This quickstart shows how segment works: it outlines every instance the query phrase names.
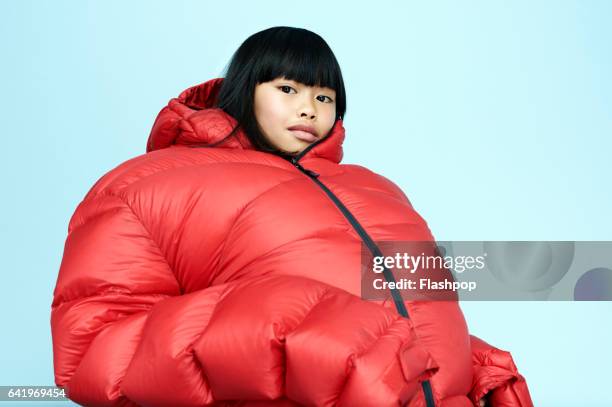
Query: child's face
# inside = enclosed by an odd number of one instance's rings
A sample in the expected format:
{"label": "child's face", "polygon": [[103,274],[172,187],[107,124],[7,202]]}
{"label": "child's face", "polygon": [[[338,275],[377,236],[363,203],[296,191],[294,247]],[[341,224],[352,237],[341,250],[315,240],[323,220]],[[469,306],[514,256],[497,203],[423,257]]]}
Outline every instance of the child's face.
{"label": "child's face", "polygon": [[[256,85],[254,99],[255,116],[261,132],[268,141],[278,149],[291,154],[299,153],[310,144],[325,136],[331,129],[335,121],[336,113],[335,91],[329,88],[311,87],[298,82],[282,78],[278,78],[274,80]],[[304,125],[311,129],[313,134],[291,128],[300,125]]]}

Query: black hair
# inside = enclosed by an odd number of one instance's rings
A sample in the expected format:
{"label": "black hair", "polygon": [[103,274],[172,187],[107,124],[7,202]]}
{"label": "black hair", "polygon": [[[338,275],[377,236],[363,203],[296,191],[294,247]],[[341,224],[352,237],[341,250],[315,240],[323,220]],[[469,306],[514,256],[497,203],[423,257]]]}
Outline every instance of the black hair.
{"label": "black hair", "polygon": [[234,53],[226,70],[226,74],[220,89],[216,105],[237,120],[238,124],[228,137],[234,134],[238,127],[242,128],[254,146],[260,150],[274,153],[287,158],[287,154],[279,150],[270,143],[259,130],[254,111],[254,98],[255,86],[282,77],[302,83],[307,86],[329,87],[336,92],[336,121],[344,117],[346,109],[346,95],[340,67],[331,49],[322,37],[306,29],[281,26],[277,26],[255,33],[246,39]]}

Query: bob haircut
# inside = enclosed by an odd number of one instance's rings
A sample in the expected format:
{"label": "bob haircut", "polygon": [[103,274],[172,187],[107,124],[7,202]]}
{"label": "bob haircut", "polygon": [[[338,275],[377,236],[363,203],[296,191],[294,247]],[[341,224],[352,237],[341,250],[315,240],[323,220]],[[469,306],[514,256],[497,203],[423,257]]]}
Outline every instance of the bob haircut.
{"label": "bob haircut", "polygon": [[307,86],[328,87],[336,91],[336,121],[343,118],[346,110],[346,95],[340,67],[331,49],[322,37],[306,29],[281,26],[269,28],[256,33],[247,38],[232,56],[219,92],[216,105],[237,120],[238,124],[226,138],[232,136],[240,125],[255,147],[259,150],[274,153],[288,159],[289,156],[272,145],[259,130],[254,111],[254,94],[256,85],[282,77],[299,82]]}

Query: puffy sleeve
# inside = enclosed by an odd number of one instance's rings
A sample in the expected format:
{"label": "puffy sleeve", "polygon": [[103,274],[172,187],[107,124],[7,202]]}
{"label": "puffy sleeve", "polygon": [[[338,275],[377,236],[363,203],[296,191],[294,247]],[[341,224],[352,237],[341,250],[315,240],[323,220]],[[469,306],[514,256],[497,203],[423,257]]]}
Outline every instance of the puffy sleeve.
{"label": "puffy sleeve", "polygon": [[487,406],[496,407],[533,407],[533,405],[525,379],[518,371],[510,353],[496,348],[471,334],[470,338],[471,342],[474,372],[472,388],[470,393],[470,397],[476,407],[479,400],[486,396]]}
{"label": "puffy sleeve", "polygon": [[161,405],[189,406],[206,405],[222,400],[275,400],[281,405],[299,404],[383,406],[404,403],[418,391],[420,382],[430,377],[437,369],[436,364],[415,338],[411,321],[379,305],[365,301],[344,291],[307,278],[278,274],[241,279],[186,293],[161,249],[138,216],[120,196],[102,193],[82,201],[71,220],[51,308],[51,321],[56,385],[65,389],[69,398],[82,405],[110,406]]}

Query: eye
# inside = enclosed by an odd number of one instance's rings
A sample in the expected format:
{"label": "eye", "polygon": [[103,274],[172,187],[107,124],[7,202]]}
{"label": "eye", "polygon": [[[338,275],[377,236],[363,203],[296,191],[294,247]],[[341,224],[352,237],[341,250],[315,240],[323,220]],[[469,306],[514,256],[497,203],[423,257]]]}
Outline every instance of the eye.
{"label": "eye", "polygon": [[[319,95],[318,97],[317,95],[317,99],[322,102],[326,103],[332,103],[333,101],[333,99],[328,96],[323,95]],[[326,98],[329,100],[326,102],[325,98]],[[324,99],[319,99],[319,98],[323,98]]]}
{"label": "eye", "polygon": [[284,86],[277,87],[283,92],[286,93],[290,93],[291,90],[295,90],[294,91],[296,90],[290,86],[286,85],[282,85]]}

